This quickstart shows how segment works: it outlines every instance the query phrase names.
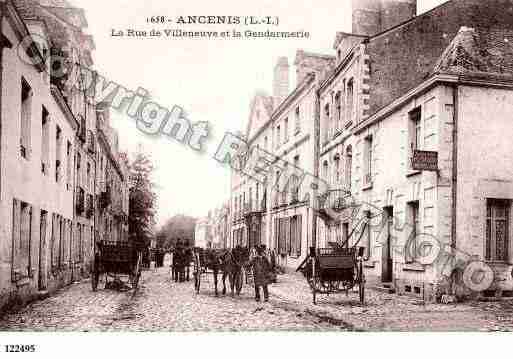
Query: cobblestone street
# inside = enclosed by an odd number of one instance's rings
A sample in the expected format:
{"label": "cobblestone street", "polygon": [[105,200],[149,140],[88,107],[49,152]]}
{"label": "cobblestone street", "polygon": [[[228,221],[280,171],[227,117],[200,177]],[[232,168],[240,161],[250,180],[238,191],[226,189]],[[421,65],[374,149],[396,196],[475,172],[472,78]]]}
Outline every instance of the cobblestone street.
{"label": "cobblestone street", "polygon": [[15,330],[118,331],[195,331],[293,330],[310,331],[384,330],[470,330],[489,331],[513,329],[513,302],[469,303],[453,305],[423,304],[416,299],[367,290],[367,303],[363,307],[359,304],[355,292],[346,298],[345,294],[319,298],[319,305],[311,305],[311,295],[303,278],[297,275],[279,275],[279,282],[270,288],[271,298],[269,303],[256,303],[253,298],[253,289],[246,285],[240,297],[221,296],[215,297],[213,291],[213,281],[210,277],[203,282],[202,290],[199,295],[195,295],[192,282],[178,283],[171,282],[167,268],[162,268],[154,272],[145,270],[137,294],[102,289],[93,293],[87,280],[63,289],[48,298],[31,304],[18,312],[5,315],[0,321],[0,330]]}

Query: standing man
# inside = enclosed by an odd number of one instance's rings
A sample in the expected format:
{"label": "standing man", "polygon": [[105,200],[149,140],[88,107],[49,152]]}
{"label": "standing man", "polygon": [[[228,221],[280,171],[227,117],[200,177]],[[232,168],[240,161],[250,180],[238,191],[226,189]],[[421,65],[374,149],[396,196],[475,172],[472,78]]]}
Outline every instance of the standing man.
{"label": "standing man", "polygon": [[265,245],[257,246],[256,254],[251,260],[251,264],[253,271],[253,276],[255,288],[255,299],[258,303],[260,300],[260,287],[262,287],[264,295],[264,301],[268,302],[269,298],[268,287],[270,271],[270,264],[268,260],[265,255]]}

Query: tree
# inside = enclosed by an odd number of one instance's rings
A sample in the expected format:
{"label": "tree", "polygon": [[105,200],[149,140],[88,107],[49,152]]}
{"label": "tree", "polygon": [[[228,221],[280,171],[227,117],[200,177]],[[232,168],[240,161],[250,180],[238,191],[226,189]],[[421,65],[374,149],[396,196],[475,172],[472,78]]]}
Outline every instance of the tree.
{"label": "tree", "polygon": [[129,198],[129,234],[131,239],[137,241],[141,246],[148,247],[154,235],[153,230],[155,222],[156,195],[154,191],[154,185],[150,178],[154,168],[149,155],[143,152],[140,146],[134,159],[129,166],[130,185]]}
{"label": "tree", "polygon": [[192,217],[181,215],[176,215],[166,221],[166,222],[156,234],[157,247],[167,249],[175,247],[179,239],[187,246],[192,246],[194,242],[194,235],[196,219]]}

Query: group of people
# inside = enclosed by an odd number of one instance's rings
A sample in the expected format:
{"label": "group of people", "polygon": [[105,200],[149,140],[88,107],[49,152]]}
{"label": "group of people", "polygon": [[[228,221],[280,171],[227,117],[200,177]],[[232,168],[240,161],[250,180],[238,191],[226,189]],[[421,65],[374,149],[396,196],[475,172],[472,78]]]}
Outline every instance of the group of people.
{"label": "group of people", "polygon": [[[250,250],[249,260],[248,264],[252,269],[255,293],[255,299],[257,302],[261,301],[261,290],[263,293],[263,300],[267,302],[269,299],[268,285],[276,281],[276,263],[273,251],[267,251],[266,245],[258,245]],[[190,273],[189,266],[193,258],[193,254],[192,249],[184,246],[177,246],[170,254],[171,263],[170,263],[172,278],[175,282],[180,282],[189,281]]]}

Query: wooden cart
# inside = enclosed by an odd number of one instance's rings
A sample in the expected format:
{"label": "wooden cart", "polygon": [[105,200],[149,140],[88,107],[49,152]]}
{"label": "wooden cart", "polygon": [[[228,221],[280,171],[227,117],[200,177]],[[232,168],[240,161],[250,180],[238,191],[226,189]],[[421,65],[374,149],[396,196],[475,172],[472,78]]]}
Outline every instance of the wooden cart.
{"label": "wooden cart", "polygon": [[128,281],[131,285],[132,289],[136,290],[140,279],[142,267],[142,252],[134,243],[124,242],[102,241],[98,243],[98,249],[95,255],[92,268],[92,290],[96,291],[100,280],[100,276],[105,275],[105,282],[106,286],[110,278],[119,278],[122,276],[128,277]]}
{"label": "wooden cart", "polygon": [[365,294],[365,279],[363,269],[363,247],[354,247],[346,248],[342,247],[324,248],[312,248],[307,258],[298,269],[304,274],[312,291],[313,303],[316,304],[316,296],[319,294],[330,294],[344,292],[348,294],[350,290],[357,286],[358,290],[360,303],[364,304]]}

